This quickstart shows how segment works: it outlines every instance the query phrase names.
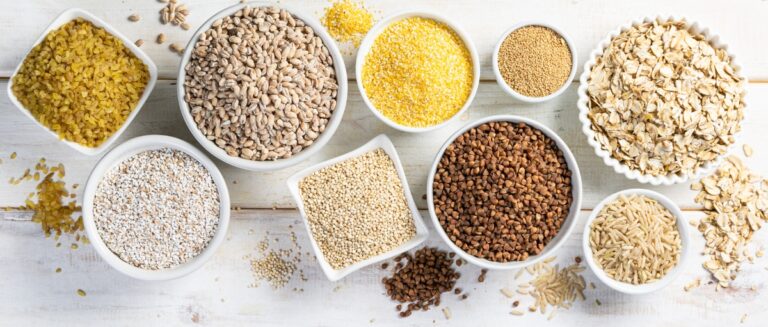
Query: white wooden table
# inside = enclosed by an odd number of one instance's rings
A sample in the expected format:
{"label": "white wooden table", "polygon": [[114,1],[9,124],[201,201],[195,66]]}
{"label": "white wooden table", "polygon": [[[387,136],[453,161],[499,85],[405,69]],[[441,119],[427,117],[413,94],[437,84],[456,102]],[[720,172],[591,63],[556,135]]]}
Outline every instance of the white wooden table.
{"label": "white wooden table", "polygon": [[[534,118],[558,132],[576,154],[584,181],[584,202],[577,230],[558,253],[558,262],[569,263],[580,253],[582,223],[596,203],[608,194],[624,188],[647,187],[616,174],[596,158],[577,125],[576,84],[558,98],[540,105],[522,104],[505,95],[495,83],[489,68],[492,48],[500,34],[516,21],[540,19],[550,21],[569,33],[578,50],[580,67],[591,50],[608,31],[631,20],[661,13],[688,17],[709,27],[731,46],[749,79],[748,96],[749,111],[742,140],[752,145],[756,154],[746,162],[756,171],[768,175],[768,110],[768,57],[766,53],[768,2],[757,0],[724,2],[687,0],[670,3],[663,0],[626,2],[575,0],[520,1],[368,0],[370,6],[384,15],[408,8],[430,9],[455,19],[471,34],[483,63],[481,87],[469,112],[458,122],[431,133],[415,135],[400,133],[382,124],[364,107],[355,84],[350,82],[350,95],[343,123],[324,151],[298,166],[271,173],[253,173],[218,163],[228,181],[233,205],[244,209],[234,213],[227,240],[212,260],[199,271],[175,281],[155,283],[135,281],[112,270],[86,245],[75,251],[44,238],[38,224],[30,223],[30,212],[0,211],[0,326],[41,325],[284,325],[336,326],[395,325],[454,325],[490,326],[528,324],[615,326],[717,326],[738,324],[743,314],[748,314],[744,325],[764,325],[768,317],[768,259],[745,265],[733,287],[716,293],[711,284],[684,293],[683,285],[698,277],[709,280],[698,255],[685,274],[664,290],[648,296],[626,296],[607,289],[587,270],[584,278],[597,284],[597,290],[587,290],[587,300],[547,321],[545,316],[530,313],[520,317],[510,315],[511,303],[498,289],[515,286],[514,272],[489,272],[486,283],[476,283],[478,268],[463,266],[460,286],[471,294],[465,302],[446,295],[442,305],[449,307],[454,316],[447,321],[440,310],[417,313],[406,319],[399,319],[379,280],[385,275],[378,267],[369,267],[336,283],[328,282],[314,261],[305,259],[299,266],[306,272],[307,282],[295,277],[287,287],[276,291],[267,286],[249,287],[254,281],[245,256],[257,254],[256,246],[267,231],[287,248],[292,224],[297,232],[299,246],[310,247],[283,180],[302,167],[347,152],[382,132],[390,136],[400,153],[415,197],[422,209],[427,170],[438,148],[450,134],[466,122],[493,114],[516,114]],[[35,39],[53,18],[66,8],[81,7],[103,18],[130,38],[147,40],[143,48],[155,61],[162,77],[142,112],[118,142],[144,134],[168,134],[195,143],[181,119],[175,95],[175,78],[179,56],[152,41],[159,31],[168,35],[169,41],[186,43],[193,32],[158,23],[159,2],[152,0],[101,1],[97,0],[4,1],[0,7],[0,98],[0,207],[18,207],[34,186],[30,183],[16,187],[5,184],[11,176],[18,176],[41,157],[66,164],[68,183],[84,183],[98,158],[81,155],[48,136],[13,108],[6,95],[7,78]],[[180,0],[190,7],[189,23],[195,28],[215,12],[238,1],[230,0]],[[676,200],[690,218],[702,217],[687,184],[669,187],[650,187]],[[319,15],[327,2],[315,0],[281,0]],[[757,246],[768,245],[763,230],[754,239]],[[695,248],[703,249],[703,240],[697,231],[693,236]],[[132,24],[126,16],[136,12],[144,19]],[[433,236],[428,244],[444,246]],[[77,296],[76,289],[86,290],[87,297]],[[19,153],[16,160],[8,160],[12,151]],[[353,67],[353,58],[347,57],[347,68]]]}

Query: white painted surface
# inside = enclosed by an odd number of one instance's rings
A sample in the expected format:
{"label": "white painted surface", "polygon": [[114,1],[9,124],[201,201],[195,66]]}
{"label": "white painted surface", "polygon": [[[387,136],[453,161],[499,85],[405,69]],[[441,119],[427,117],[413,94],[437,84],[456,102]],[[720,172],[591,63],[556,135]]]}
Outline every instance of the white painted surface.
{"label": "white painted surface", "polygon": [[[397,148],[418,207],[424,208],[426,177],[434,155],[448,136],[467,122],[494,114],[517,114],[536,119],[556,131],[569,145],[581,167],[584,185],[584,209],[589,209],[610,193],[630,187],[646,187],[614,173],[597,159],[578,128],[575,83],[560,97],[540,105],[523,104],[506,95],[493,81],[490,66],[491,49],[502,32],[517,21],[539,19],[549,21],[569,33],[584,63],[584,57],[609,30],[636,18],[661,13],[685,16],[713,29],[734,51],[751,81],[768,81],[768,61],[764,48],[768,1],[750,0],[727,2],[689,0],[670,2],[660,0],[637,2],[571,0],[511,1],[408,0],[368,1],[381,17],[403,9],[428,9],[453,18],[473,37],[483,63],[481,86],[471,108],[463,118],[437,131],[416,135],[397,132],[380,122],[365,108],[354,83],[350,83],[349,101],[343,123],[330,143],[315,157],[295,167],[271,173],[251,173],[217,162],[229,183],[233,205],[255,209],[234,213],[228,239],[210,262],[198,272],[173,282],[149,283],[131,280],[110,269],[88,245],[71,251],[67,240],[57,249],[54,241],[43,237],[38,225],[29,222],[29,212],[0,212],[0,322],[0,326],[35,325],[279,325],[283,326],[450,325],[490,326],[545,323],[554,326],[710,326],[737,325],[743,314],[748,314],[745,325],[763,325],[768,318],[768,273],[765,258],[744,266],[733,288],[716,293],[710,284],[686,294],[681,287],[696,277],[707,278],[698,254],[682,276],[662,292],[644,296],[621,295],[598,283],[589,271],[584,276],[597,284],[597,290],[587,292],[588,300],[558,314],[551,322],[537,313],[518,317],[509,315],[512,301],[502,296],[498,289],[515,285],[513,272],[490,272],[485,283],[477,284],[477,267],[463,267],[460,287],[470,292],[470,298],[462,302],[449,295],[443,301],[454,317],[447,322],[440,311],[418,312],[406,320],[397,319],[394,304],[385,297],[379,280],[386,274],[375,267],[366,268],[336,283],[328,282],[313,259],[307,257],[300,265],[309,279],[305,283],[296,278],[283,290],[249,286],[253,281],[246,256],[257,255],[256,246],[267,230],[287,248],[290,230],[296,231],[299,245],[309,251],[309,243],[284,182],[286,178],[301,169],[356,148],[378,134],[387,133]],[[163,79],[174,77],[180,57],[167,49],[170,42],[186,43],[195,27],[215,12],[238,1],[208,0],[184,1],[190,8],[191,31],[159,24],[157,13],[163,5],[153,0],[100,1],[96,0],[3,1],[0,9],[0,79],[6,77],[47,24],[66,8],[81,7],[107,20],[128,37],[145,39],[144,50],[153,58]],[[30,182],[16,187],[5,184],[10,177],[20,175],[41,157],[67,165],[67,182],[83,184],[98,158],[79,154],[50,137],[10,106],[6,91],[7,81],[1,80],[0,91],[0,207],[18,206],[34,187]],[[167,134],[195,142],[181,120],[172,80],[160,81],[143,110],[117,143],[144,134]],[[768,152],[764,130],[768,123],[768,84],[752,83],[748,89],[749,120],[744,123],[744,141],[755,149],[755,156],[746,160],[754,170],[768,175]],[[678,203],[689,217],[701,217],[686,184],[669,187],[651,187]],[[558,252],[558,262],[569,263],[579,254],[583,220],[591,211],[584,210],[577,231]],[[319,0],[281,0],[310,13],[319,13],[326,2]],[[167,33],[169,41],[162,45],[153,43],[158,32]],[[693,230],[693,246],[700,251],[704,240]],[[756,235],[754,243],[764,247],[767,231]],[[137,12],[143,20],[131,24],[126,16]],[[446,247],[433,234],[428,243]],[[87,297],[77,297],[76,289],[86,290]],[[347,56],[347,66],[351,73],[352,56]],[[19,153],[16,160],[8,159],[11,152]],[[288,210],[262,210],[274,206]]]}

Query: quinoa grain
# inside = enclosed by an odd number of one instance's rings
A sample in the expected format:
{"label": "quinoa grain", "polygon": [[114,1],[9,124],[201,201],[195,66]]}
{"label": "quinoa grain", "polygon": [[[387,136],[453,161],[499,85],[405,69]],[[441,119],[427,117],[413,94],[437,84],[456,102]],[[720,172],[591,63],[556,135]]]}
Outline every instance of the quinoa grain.
{"label": "quinoa grain", "polygon": [[358,262],[394,249],[412,238],[416,233],[411,211],[408,205],[402,183],[392,160],[381,148],[353,158],[349,159],[317,171],[300,181],[299,186],[304,208],[312,235],[326,260],[335,269],[341,269]]}

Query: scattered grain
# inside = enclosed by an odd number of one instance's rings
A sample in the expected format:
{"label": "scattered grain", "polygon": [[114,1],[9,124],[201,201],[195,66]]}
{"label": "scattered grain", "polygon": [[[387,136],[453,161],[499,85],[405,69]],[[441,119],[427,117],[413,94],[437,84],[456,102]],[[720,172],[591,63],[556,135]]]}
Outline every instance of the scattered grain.
{"label": "scattered grain", "polygon": [[166,35],[163,33],[159,33],[156,38],[156,42],[157,44],[161,44],[165,42],[166,40]]}
{"label": "scattered grain", "polygon": [[753,151],[752,147],[747,144],[743,144],[743,150],[744,154],[746,157],[750,157],[753,155]]}
{"label": "scattered grain", "polygon": [[735,279],[743,261],[748,258],[745,251],[755,232],[759,230],[768,217],[768,186],[762,178],[752,172],[736,156],[731,156],[711,175],[692,185],[692,188],[700,190],[695,198],[696,202],[704,207],[706,215],[700,222],[698,229],[703,235],[706,242],[703,254],[710,256],[703,264],[704,268],[709,271],[717,282],[716,289],[727,287]]}
{"label": "scattered grain", "polygon": [[134,22],[138,22],[141,18],[138,14],[131,14],[128,18],[129,21]]}
{"label": "scattered grain", "polygon": [[368,32],[374,23],[373,15],[366,9],[362,1],[356,0],[331,0],[331,6],[325,9],[321,22],[325,27],[330,35],[340,42],[347,42],[352,44],[354,48],[358,47],[362,39]]}
{"label": "scattered grain", "polygon": [[135,41],[135,45],[138,47],[140,47],[144,44],[144,40],[143,39],[139,39]]}

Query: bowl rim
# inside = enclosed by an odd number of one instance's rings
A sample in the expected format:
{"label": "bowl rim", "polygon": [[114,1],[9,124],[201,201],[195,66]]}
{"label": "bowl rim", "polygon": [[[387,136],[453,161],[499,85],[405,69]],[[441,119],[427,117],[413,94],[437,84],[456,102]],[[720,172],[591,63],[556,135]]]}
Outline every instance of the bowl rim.
{"label": "bowl rim", "polygon": [[[48,25],[37,39],[27,50],[8,80],[7,92],[11,102],[20,112],[33,121],[58,141],[85,155],[92,156],[101,154],[112,146],[132,122],[143,107],[154,88],[158,77],[158,70],[152,59],[130,40],[110,24],[93,14],[81,8],[70,8],[62,12]],[[38,121],[14,94],[12,89],[14,80],[32,50],[43,41],[48,34],[65,24],[70,22],[77,18],[81,18],[104,30],[121,41],[122,44],[147,66],[149,77],[141,96],[129,115],[120,127],[97,147],[87,147],[73,141],[63,139],[55,132]]]}
{"label": "bowl rim", "polygon": [[[592,210],[585,223],[582,240],[582,249],[584,253],[584,258],[590,269],[602,283],[621,293],[637,295],[650,293],[662,289],[670,284],[685,271],[685,268],[691,256],[691,241],[689,228],[682,211],[677,204],[664,195],[658,192],[646,189],[638,188],[632,188],[619,191],[607,196]],[[664,206],[675,218],[678,231],[680,235],[681,243],[681,248],[680,257],[676,266],[669,271],[659,280],[651,283],[636,285],[618,281],[610,277],[600,268],[596,265],[589,242],[591,230],[591,224],[606,204],[621,196],[627,195],[640,195],[648,197],[655,200]]]}
{"label": "bowl rim", "polygon": [[[748,83],[747,77],[742,75],[742,68],[738,63],[735,56],[728,51],[728,45],[720,41],[720,37],[698,23],[682,16],[664,15],[646,16],[640,20],[633,20],[626,24],[622,24],[607,34],[590,53],[579,78],[579,86],[577,90],[577,107],[579,111],[578,118],[582,125],[581,130],[596,155],[601,158],[605,165],[612,168],[617,173],[623,175],[628,179],[655,186],[664,185],[668,186],[683,183],[700,178],[709,174],[721,164],[725,157],[734,150],[743,134],[743,122],[746,121],[748,104],[747,99],[748,91],[746,87]],[[744,86],[742,99],[744,116],[741,122],[741,130],[734,134],[734,142],[728,146],[726,152],[715,159],[697,168],[691,173],[683,175],[679,174],[656,175],[642,174],[638,171],[631,169],[617,160],[596,141],[596,135],[591,128],[591,122],[588,117],[589,109],[587,105],[590,100],[587,93],[589,76],[592,67],[596,62],[596,58],[602,55],[605,49],[616,36],[634,26],[641,24],[656,21],[684,21],[689,29],[700,33],[715,48],[726,50],[735,72],[742,80]]]}
{"label": "bowl rim", "polygon": [[[214,254],[226,237],[230,218],[230,200],[228,188],[225,179],[214,163],[200,150],[188,143],[180,139],[163,135],[146,135],[131,139],[119,145],[111,150],[97,162],[88,179],[84,191],[82,210],[84,228],[89,241],[102,259],[109,265],[120,273],[139,280],[156,281],[175,279],[191,273],[204,265]],[[218,225],[215,233],[204,250],[186,262],[169,269],[152,270],[140,268],[122,260],[115,253],[111,251],[103,241],[96,227],[93,212],[93,202],[97,188],[104,175],[117,165],[126,159],[139,153],[164,148],[169,148],[183,152],[196,160],[206,168],[217,187],[220,204],[220,213]]]}
{"label": "bowl rim", "polygon": [[[180,62],[177,75],[176,95],[180,110],[185,124],[199,144],[208,152],[218,159],[232,166],[252,171],[273,171],[293,166],[307,159],[321,150],[331,139],[340,125],[345,111],[348,94],[348,84],[346,68],[344,60],[337,45],[324,28],[314,17],[292,6],[281,4],[254,3],[246,2],[229,6],[215,13],[200,25],[188,42]],[[312,144],[298,153],[288,158],[268,161],[261,161],[249,160],[229,155],[201,132],[191,115],[189,106],[185,100],[185,89],[184,84],[186,73],[186,67],[190,60],[192,51],[200,36],[209,29],[213,22],[221,18],[235,13],[245,7],[275,7],[286,10],[312,28],[323,41],[333,59],[338,87],[336,101],[336,106],[324,130]]]}
{"label": "bowl rim", "polygon": [[[418,10],[404,10],[390,15],[378,21],[368,32],[361,42],[357,52],[355,66],[355,74],[357,86],[362,99],[368,109],[381,121],[390,127],[403,132],[414,133],[422,133],[432,131],[445,126],[456,120],[464,114],[469,108],[473,102],[479,88],[480,78],[480,62],[478,53],[473,41],[467,32],[460,26],[448,18],[430,11]],[[364,89],[362,77],[363,65],[368,54],[376,38],[383,32],[386,27],[395,22],[409,17],[421,17],[434,20],[444,24],[453,30],[462,40],[470,55],[473,65],[473,82],[471,91],[462,108],[449,118],[437,124],[425,127],[415,127],[398,124],[382,114],[371,102]]]}
{"label": "bowl rim", "polygon": [[[337,281],[362,268],[391,258],[399,254],[413,249],[428,239],[429,231],[425,224],[414,199],[406,178],[405,172],[395,147],[389,138],[384,134],[380,134],[361,146],[344,154],[316,164],[301,170],[288,178],[286,183],[295,202],[303,222],[314,253],[323,272],[330,281]],[[399,177],[407,204],[411,212],[411,217],[417,232],[413,238],[397,247],[381,254],[358,262],[341,269],[335,269],[330,265],[320,249],[310,227],[299,188],[300,181],[306,177],[322,169],[361,155],[379,148],[383,150],[393,162]]]}
{"label": "bowl rim", "polygon": [[[567,145],[555,132],[543,124],[526,117],[505,114],[490,116],[468,123],[451,135],[442,146],[436,155],[429,172],[426,189],[428,210],[431,220],[437,233],[450,249],[468,262],[487,269],[503,270],[524,268],[544,260],[558,250],[565,242],[575,229],[581,211],[582,193],[582,181],[578,163]],[[446,148],[450,145],[461,135],[470,129],[489,122],[498,122],[503,121],[517,123],[521,122],[539,130],[553,140],[561,151],[571,172],[571,180],[573,200],[567,216],[556,236],[546,245],[544,251],[523,261],[513,261],[501,263],[475,257],[467,253],[450,240],[435,214],[433,192],[433,186],[436,170]]]}
{"label": "bowl rim", "polygon": [[[492,68],[497,83],[505,92],[518,100],[528,103],[538,103],[550,100],[562,94],[571,85],[576,73],[578,65],[578,56],[572,40],[569,36],[565,34],[563,30],[545,21],[529,20],[517,23],[513,25],[503,33],[495,45],[492,55]],[[521,28],[529,26],[539,26],[551,29],[565,40],[571,54],[571,69],[569,75],[563,85],[554,92],[544,97],[532,97],[521,94],[510,87],[506,82],[501,74],[498,64],[498,58],[501,45],[509,34]]]}

